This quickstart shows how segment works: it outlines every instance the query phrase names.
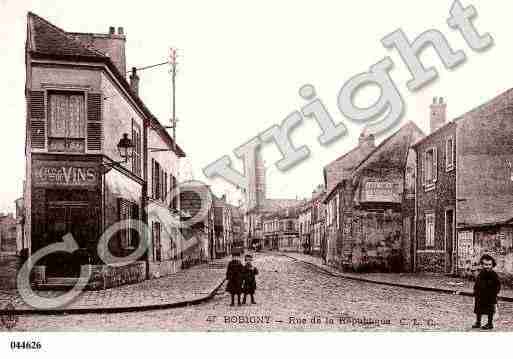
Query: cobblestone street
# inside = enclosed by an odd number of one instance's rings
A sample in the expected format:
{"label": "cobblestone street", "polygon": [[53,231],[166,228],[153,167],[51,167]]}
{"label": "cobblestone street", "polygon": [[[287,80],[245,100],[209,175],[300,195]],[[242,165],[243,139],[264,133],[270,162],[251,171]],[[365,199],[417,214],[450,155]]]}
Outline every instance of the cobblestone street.
{"label": "cobblestone street", "polygon": [[[223,289],[210,301],[200,305],[174,309],[117,314],[97,314],[46,316],[20,316],[16,330],[22,331],[61,331],[86,330],[90,331],[105,330],[111,331],[124,330],[168,330],[172,331],[195,330],[211,331],[222,330],[343,330],[347,331],[430,330],[446,330],[457,331],[468,330],[474,321],[473,298],[460,296],[380,285],[333,277],[313,267],[282,256],[258,253],[255,257],[255,265],[260,271],[257,280],[256,305],[229,307],[229,295]],[[513,330],[513,303],[499,302],[499,317],[495,320],[496,331]]]}

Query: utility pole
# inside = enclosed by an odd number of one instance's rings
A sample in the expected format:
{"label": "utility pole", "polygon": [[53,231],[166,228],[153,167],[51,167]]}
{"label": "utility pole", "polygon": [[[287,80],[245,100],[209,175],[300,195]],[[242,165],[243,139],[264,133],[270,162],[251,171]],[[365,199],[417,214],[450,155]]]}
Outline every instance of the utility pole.
{"label": "utility pole", "polygon": [[170,69],[172,84],[172,113],[171,124],[173,135],[172,134],[173,142],[173,150],[176,154],[176,127],[177,123],[176,114],[176,99],[175,95],[176,91],[176,85],[177,61],[177,52],[176,48],[170,48],[170,61],[171,69]]}
{"label": "utility pole", "polygon": [[180,196],[178,184],[179,174],[179,157],[177,153],[177,148],[176,129],[178,121],[176,117],[176,84],[177,64],[178,66],[177,57],[177,48],[170,48],[170,57],[169,61],[171,68],[170,68],[172,87],[172,116],[171,120],[172,136],[173,141],[172,146],[173,153],[175,154],[176,160],[176,177],[174,186],[175,192],[175,209],[180,211]]}

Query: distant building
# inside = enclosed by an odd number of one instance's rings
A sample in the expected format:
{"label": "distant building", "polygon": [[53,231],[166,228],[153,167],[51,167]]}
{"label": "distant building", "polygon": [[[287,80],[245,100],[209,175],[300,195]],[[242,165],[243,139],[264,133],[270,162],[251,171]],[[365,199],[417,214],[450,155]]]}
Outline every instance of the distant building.
{"label": "distant building", "polygon": [[262,220],[264,243],[264,247],[271,250],[288,251],[301,252],[301,242],[299,236],[299,227],[298,223],[299,213],[301,206],[297,206],[277,209],[275,212],[269,213],[263,216]]}
{"label": "distant building", "polygon": [[22,264],[19,249],[17,243],[17,229],[18,231],[17,221],[13,214],[2,214],[0,216],[0,289],[5,289],[7,290],[16,288],[16,276],[18,268]]}
{"label": "distant building", "polygon": [[198,263],[216,258],[215,245],[215,229],[214,208],[211,202],[209,205],[208,197],[213,199],[213,195],[209,186],[205,185],[188,185],[184,186],[180,186],[180,200],[181,210],[185,213],[184,224],[191,222],[181,229],[184,240],[177,244],[181,260],[193,263]]}
{"label": "distant building", "polygon": [[0,252],[5,253],[11,254],[15,254],[18,252],[17,239],[17,223],[16,219],[12,213],[8,214],[0,214]]}

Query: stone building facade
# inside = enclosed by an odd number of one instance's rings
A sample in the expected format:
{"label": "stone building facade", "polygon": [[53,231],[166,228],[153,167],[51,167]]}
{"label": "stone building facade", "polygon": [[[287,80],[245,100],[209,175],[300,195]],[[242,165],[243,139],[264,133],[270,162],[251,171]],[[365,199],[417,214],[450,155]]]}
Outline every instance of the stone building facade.
{"label": "stone building facade", "polygon": [[455,120],[457,124],[456,133],[456,186],[457,256],[457,272],[464,275],[470,274],[476,266],[481,255],[485,253],[491,254],[497,261],[496,271],[505,279],[513,280],[513,173],[512,169],[513,155],[513,147],[511,143],[513,136],[513,90],[511,89]]}
{"label": "stone building facade", "polygon": [[423,138],[415,144],[415,148],[417,156],[417,169],[416,194],[417,198],[416,235],[416,254],[415,267],[416,271],[424,271],[444,273],[453,273],[456,256],[455,248],[456,174],[455,158],[456,138],[456,124],[452,122],[446,122],[446,105],[442,99],[435,98],[430,107],[430,134]]}
{"label": "stone building facade", "polygon": [[324,186],[326,189],[326,197],[322,200],[326,207],[325,235],[326,237],[326,258],[327,262],[337,266],[340,263],[341,251],[340,243],[342,234],[341,229],[341,221],[342,217],[340,209],[344,207],[344,203],[349,203],[352,199],[350,195],[350,179],[354,169],[365,158],[375,149],[374,136],[362,133],[359,138],[358,146],[324,167],[323,171],[324,179]]}
{"label": "stone building facade", "polygon": [[411,219],[414,215],[414,207],[413,180],[406,175],[412,173],[415,167],[414,160],[414,153],[411,149],[412,144],[424,135],[416,125],[409,122],[385,140],[361,161],[353,170],[350,177],[340,182],[327,196],[325,201],[328,205],[327,216],[327,225],[336,236],[329,244],[328,249],[332,253],[327,262],[346,270],[367,271],[404,271],[410,269],[412,254],[410,233],[404,230],[405,219]]}

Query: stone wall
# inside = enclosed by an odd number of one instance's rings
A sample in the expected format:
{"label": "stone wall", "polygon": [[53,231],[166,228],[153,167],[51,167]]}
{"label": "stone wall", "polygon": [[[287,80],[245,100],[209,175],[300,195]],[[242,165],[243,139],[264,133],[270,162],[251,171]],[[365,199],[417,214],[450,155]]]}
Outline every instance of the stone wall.
{"label": "stone wall", "polygon": [[396,272],[403,271],[402,244],[402,218],[400,213],[388,210],[383,213],[368,211],[356,211],[350,216],[346,215],[345,222],[345,235],[342,241],[342,263],[345,269],[359,271],[383,271],[387,272],[392,271]]}
{"label": "stone wall", "polygon": [[143,261],[138,261],[136,262],[117,267],[105,265],[90,265],[91,275],[90,280],[88,285],[88,289],[97,290],[121,286],[122,285],[137,283],[144,281],[146,278],[146,263]]}
{"label": "stone wall", "polygon": [[416,266],[417,272],[425,272],[444,273],[445,269],[446,254],[442,251],[417,251],[417,259]]}

